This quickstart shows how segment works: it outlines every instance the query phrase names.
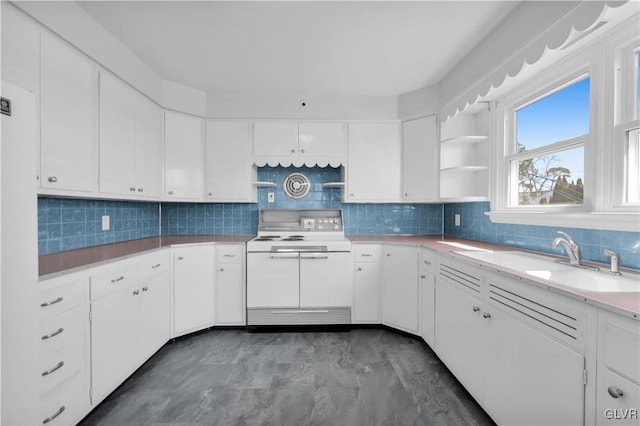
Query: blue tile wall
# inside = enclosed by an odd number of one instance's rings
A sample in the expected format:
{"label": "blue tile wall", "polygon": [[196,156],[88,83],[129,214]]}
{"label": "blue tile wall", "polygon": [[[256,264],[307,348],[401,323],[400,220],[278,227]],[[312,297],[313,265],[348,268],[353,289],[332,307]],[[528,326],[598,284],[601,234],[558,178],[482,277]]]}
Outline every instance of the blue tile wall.
{"label": "blue tile wall", "polygon": [[[608,263],[609,259],[603,254],[603,249],[608,248],[617,252],[621,255],[621,265],[631,268],[640,269],[640,232],[631,232],[600,230],[567,227],[557,227],[492,223],[484,213],[490,211],[489,202],[476,202],[472,203],[463,203],[445,204],[444,209],[444,231],[445,235],[480,241],[547,253],[562,255],[566,254],[563,248],[551,249],[551,242],[557,236],[555,231],[564,230],[581,246],[583,259],[604,263]],[[453,216],[457,213],[461,215],[461,226],[455,227]]]}
{"label": "blue tile wall", "polygon": [[[341,181],[340,168],[324,167],[266,167],[258,168],[258,180],[276,183],[276,187],[262,187],[258,189],[258,204],[204,204],[162,203],[162,235],[253,235],[257,233],[258,213],[260,209],[300,209],[343,208],[346,234],[442,234],[442,205],[400,204],[341,204],[341,190],[337,188],[323,188],[323,183]],[[308,194],[302,199],[291,199],[284,192],[282,184],[286,176],[294,171],[305,174],[310,180],[312,185]],[[274,192],[274,203],[267,203],[268,192]]]}
{"label": "blue tile wall", "polygon": [[[46,254],[55,252],[155,236],[159,236],[159,204],[151,202],[137,202],[73,199],[67,199],[40,197],[38,201],[38,254]],[[101,219],[104,214],[110,216],[110,231],[101,231]]]}

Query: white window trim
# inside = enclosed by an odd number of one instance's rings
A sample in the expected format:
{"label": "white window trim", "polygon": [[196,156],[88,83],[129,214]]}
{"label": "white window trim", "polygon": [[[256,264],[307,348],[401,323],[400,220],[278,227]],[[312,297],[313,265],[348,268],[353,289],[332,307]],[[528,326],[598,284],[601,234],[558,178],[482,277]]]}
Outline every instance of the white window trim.
{"label": "white window trim", "polygon": [[[631,231],[640,231],[640,207],[633,205],[622,206],[614,201],[613,189],[619,179],[614,178],[620,171],[619,142],[612,147],[615,136],[614,115],[621,106],[615,106],[616,98],[610,88],[614,87],[613,46],[619,51],[621,40],[631,47],[630,39],[637,39],[637,22],[630,20],[605,36],[587,45],[539,73],[498,100],[491,130],[492,148],[490,190],[491,210],[488,214],[493,222]],[[585,189],[583,205],[569,206],[509,206],[510,169],[508,161],[511,138],[507,138],[508,132],[514,132],[513,126],[505,119],[514,109],[576,80],[583,74],[588,74],[591,80],[590,107],[590,131],[584,142],[585,154]],[[633,103],[625,98],[626,104]]]}

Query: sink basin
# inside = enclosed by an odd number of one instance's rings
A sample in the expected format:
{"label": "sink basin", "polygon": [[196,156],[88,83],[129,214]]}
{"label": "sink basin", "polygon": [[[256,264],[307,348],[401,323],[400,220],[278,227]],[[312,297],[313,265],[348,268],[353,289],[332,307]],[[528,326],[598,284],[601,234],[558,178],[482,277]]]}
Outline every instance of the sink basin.
{"label": "sink basin", "polygon": [[543,280],[584,291],[593,292],[640,292],[640,277],[633,274],[626,274],[619,276],[609,274],[607,270],[595,271],[580,269],[572,266],[560,264],[545,256],[513,251],[454,251],[458,254],[503,268],[512,270]]}

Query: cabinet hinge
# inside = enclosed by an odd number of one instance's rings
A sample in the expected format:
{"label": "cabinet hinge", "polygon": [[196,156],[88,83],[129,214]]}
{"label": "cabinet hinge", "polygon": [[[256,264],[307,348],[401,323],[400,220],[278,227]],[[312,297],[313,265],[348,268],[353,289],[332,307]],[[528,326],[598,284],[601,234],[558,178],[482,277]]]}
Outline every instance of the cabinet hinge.
{"label": "cabinet hinge", "polygon": [[586,385],[587,383],[587,371],[585,368],[583,371],[583,384]]}
{"label": "cabinet hinge", "polygon": [[89,392],[90,402],[93,403],[93,393],[92,388],[89,388]]}
{"label": "cabinet hinge", "polygon": [[100,87],[101,81],[101,73],[98,73],[97,79],[97,83],[98,87]]}
{"label": "cabinet hinge", "polygon": [[89,321],[91,324],[92,320],[92,313],[90,310],[89,315]]}

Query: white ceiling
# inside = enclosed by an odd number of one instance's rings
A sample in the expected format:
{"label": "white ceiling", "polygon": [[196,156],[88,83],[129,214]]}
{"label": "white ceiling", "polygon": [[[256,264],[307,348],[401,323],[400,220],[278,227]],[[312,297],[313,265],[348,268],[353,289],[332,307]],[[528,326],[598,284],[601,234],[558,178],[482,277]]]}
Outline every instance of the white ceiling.
{"label": "white ceiling", "polygon": [[231,1],[90,1],[78,3],[81,7],[164,79],[207,92],[234,92],[239,93],[272,92],[318,93],[352,95],[397,95],[436,83],[510,12],[517,6],[518,1],[359,1],[355,2],[323,1],[255,2]]}

